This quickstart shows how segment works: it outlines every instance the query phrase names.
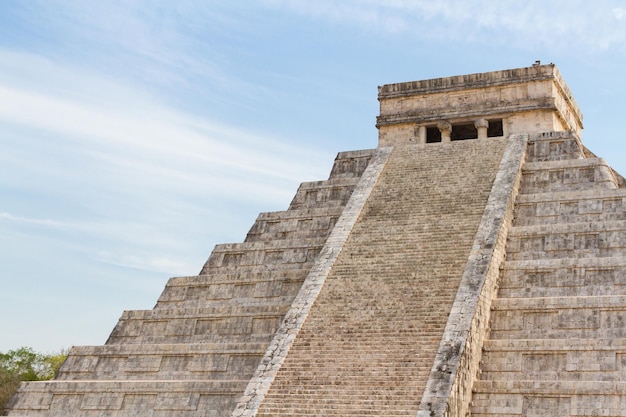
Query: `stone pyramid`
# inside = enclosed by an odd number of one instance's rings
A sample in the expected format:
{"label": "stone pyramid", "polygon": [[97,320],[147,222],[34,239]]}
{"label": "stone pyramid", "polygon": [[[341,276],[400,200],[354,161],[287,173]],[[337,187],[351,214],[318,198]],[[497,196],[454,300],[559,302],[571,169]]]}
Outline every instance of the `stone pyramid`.
{"label": "stone pyramid", "polygon": [[582,114],[555,66],[538,64],[525,68],[380,86],[379,146],[375,149],[338,153],[328,180],[301,184],[287,211],[260,214],[243,243],[217,245],[198,276],[171,278],[153,310],[124,312],[104,346],[74,347],[55,381],[23,383],[7,408],[9,416],[68,416],[101,417],[136,416],[421,416],[626,416],[626,192],[624,179],[581,143]]}

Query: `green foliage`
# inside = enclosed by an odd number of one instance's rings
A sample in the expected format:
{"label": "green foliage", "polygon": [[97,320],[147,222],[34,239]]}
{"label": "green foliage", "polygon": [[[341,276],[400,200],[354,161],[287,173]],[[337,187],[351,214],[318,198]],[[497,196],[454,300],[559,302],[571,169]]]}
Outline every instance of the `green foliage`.
{"label": "green foliage", "polygon": [[63,350],[61,352],[53,354],[43,354],[35,352],[32,348],[27,347],[23,347],[18,349],[9,351],[5,353],[0,353],[0,411],[2,411],[21,381],[38,381],[51,379],[55,377],[60,367],[67,356],[67,351]]}

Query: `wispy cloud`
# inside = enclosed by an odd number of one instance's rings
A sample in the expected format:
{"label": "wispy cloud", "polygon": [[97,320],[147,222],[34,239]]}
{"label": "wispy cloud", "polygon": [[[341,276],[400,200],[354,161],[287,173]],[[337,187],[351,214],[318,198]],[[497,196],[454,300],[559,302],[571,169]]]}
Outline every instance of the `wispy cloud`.
{"label": "wispy cloud", "polygon": [[175,259],[165,256],[156,256],[150,253],[142,253],[141,255],[131,254],[122,254],[110,251],[103,250],[98,252],[94,258],[96,261],[127,268],[167,273],[171,273],[174,271],[189,271],[192,267],[198,268],[198,265],[192,266],[180,259]]}
{"label": "wispy cloud", "polygon": [[6,212],[0,212],[0,219],[2,219],[14,222],[30,224],[56,228],[63,228],[68,226],[65,223],[49,219],[31,218],[20,216],[15,216],[10,213]]}
{"label": "wispy cloud", "polygon": [[[520,47],[539,45],[561,45],[568,51],[580,52],[581,46],[597,51],[623,47],[623,43],[626,38],[626,27],[623,23],[624,12],[623,3],[615,0],[594,2],[561,0],[549,2],[534,0],[522,2],[498,2],[487,0],[468,1],[462,0],[433,1],[429,0],[347,0],[343,1],[323,0],[313,2],[305,0],[265,0],[266,6],[287,10],[316,19],[323,19],[337,23],[356,24],[367,30],[374,29],[390,34],[399,33],[425,39],[455,40],[461,42],[476,40],[487,40]],[[492,36],[495,30],[499,36]]]}
{"label": "wispy cloud", "polygon": [[[252,98],[268,91],[264,87],[241,77],[232,58],[237,47],[223,48],[224,44],[250,30],[249,25],[236,18],[237,5],[218,2],[199,3],[193,0],[180,0],[174,4],[164,3],[158,4],[145,0],[129,1],[115,0],[103,2],[88,2],[72,0],[34,0],[28,3],[12,2],[6,9],[13,14],[5,17],[6,21],[29,29],[22,37],[29,43],[28,49],[57,62],[78,63],[81,70],[108,76],[116,80],[130,83],[162,96],[198,95],[206,102],[237,104],[240,97]],[[19,45],[23,39],[18,38],[14,46]]]}
{"label": "wispy cloud", "polygon": [[[294,173],[315,172],[314,160],[324,158],[325,154],[316,150],[293,146],[284,141],[182,113],[160,103],[140,90],[135,90],[105,79],[99,79],[68,70],[56,80],[46,74],[47,84],[38,86],[37,90],[15,87],[7,80],[2,80],[2,68],[0,68],[0,120],[12,125],[21,125],[51,133],[60,134],[56,141],[75,143],[81,148],[87,148],[107,163],[143,171],[157,177],[169,177],[179,180],[192,180],[196,183],[211,173],[232,171],[245,182],[251,181],[260,185],[292,179]],[[35,61],[32,57],[15,54],[4,54],[0,50],[0,61],[15,63],[23,58],[24,66],[29,66]],[[83,82],[90,85],[91,91],[82,91],[75,87]],[[304,165],[296,157],[305,157],[312,162]],[[41,59],[46,64],[42,70],[47,71],[53,64]],[[64,72],[60,68],[54,67],[52,73]],[[232,183],[226,188],[235,193],[242,190],[232,190]],[[67,82],[65,91],[58,87]],[[49,144],[50,147],[60,146],[58,142]]]}
{"label": "wispy cloud", "polygon": [[[23,12],[30,23],[44,26],[53,37],[45,51],[51,55],[62,53],[68,56],[80,52],[81,58],[108,64],[100,69],[104,72],[113,73],[117,76],[130,75],[152,77],[163,85],[168,78],[182,83],[190,73],[201,73],[205,77],[213,77],[222,82],[229,77],[220,68],[221,58],[210,44],[203,43],[194,36],[194,30],[208,31],[217,26],[222,18],[217,7],[190,6],[190,2],[182,0],[174,7],[143,1],[113,1],[90,3],[81,1],[35,0]],[[120,68],[111,65],[111,58],[124,57],[126,65]],[[200,47],[205,48],[206,54],[194,54]],[[92,45],[91,49],[83,49],[83,45]]]}
{"label": "wispy cloud", "polygon": [[[256,212],[273,207],[280,201],[286,207],[299,181],[307,178],[318,179],[328,174],[322,170],[330,156],[319,150],[292,145],[278,138],[199,118],[170,107],[140,88],[53,62],[42,57],[0,50],[0,125],[3,131],[0,173],[3,178],[0,185],[16,191],[5,199],[0,218],[18,225],[43,228],[39,233],[59,232],[58,239],[76,239],[82,250],[97,261],[125,267],[177,273],[176,268],[183,268],[188,274],[200,266],[196,259],[191,271],[187,246],[196,244],[180,239],[181,230],[194,227],[198,215],[207,214],[209,207],[219,200],[236,201],[238,205],[260,207]],[[38,206],[24,205],[19,193],[27,189],[40,196]],[[27,81],[16,76],[22,68],[29,77]],[[214,235],[227,233],[214,224]],[[51,203],[59,199],[57,210]],[[106,244],[115,249],[104,250]],[[209,255],[206,247],[202,256]]]}
{"label": "wispy cloud", "polygon": [[[165,175],[186,180],[195,176],[191,166],[199,169],[203,166],[210,170],[234,169],[248,174],[251,179],[287,179],[292,177],[294,169],[300,169],[292,162],[266,150],[281,148],[276,139],[263,137],[217,124],[212,124],[179,114],[174,111],[147,103],[138,104],[141,114],[127,114],[123,105],[118,108],[115,102],[110,102],[108,108],[96,107],[86,103],[12,88],[0,85],[0,95],[4,98],[0,103],[0,118],[8,123],[19,124],[46,131],[57,133],[81,142],[81,146],[91,146],[95,149],[102,149],[120,157],[135,153],[156,159],[185,160],[185,166],[178,167],[179,173],[171,167],[152,166],[158,176]],[[288,151],[306,155],[312,152],[292,147]],[[118,165],[136,165],[130,160],[118,161]],[[140,162],[140,168],[146,169],[147,165]]]}

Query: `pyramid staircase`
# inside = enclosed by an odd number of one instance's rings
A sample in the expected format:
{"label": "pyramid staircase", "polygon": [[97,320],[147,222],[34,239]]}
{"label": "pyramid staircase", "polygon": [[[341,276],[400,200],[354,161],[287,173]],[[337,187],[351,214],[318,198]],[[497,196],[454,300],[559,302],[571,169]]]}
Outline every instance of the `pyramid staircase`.
{"label": "pyramid staircase", "polygon": [[467,259],[507,143],[506,138],[492,138],[486,141],[463,141],[423,146],[416,145],[396,146],[391,153],[372,192],[330,272],[322,289],[256,413],[258,417],[286,416],[416,416]]}
{"label": "pyramid staircase", "polygon": [[56,380],[47,382],[23,383],[7,408],[10,416],[126,416],[139,415],[162,416],[229,416],[241,395],[337,220],[372,156],[373,150],[342,152],[337,157],[328,180],[301,184],[288,210],[281,212],[261,213],[243,243],[217,245],[198,276],[171,278],[153,310],[125,311],[104,346],[73,347]]}
{"label": "pyramid staircase", "polygon": [[520,190],[515,207],[515,218],[508,237],[507,253],[497,295],[492,304],[490,331],[484,344],[480,376],[473,389],[471,416],[544,416],[626,416],[626,189],[619,186],[624,182],[606,163],[588,152],[575,135],[567,132],[552,133],[531,137]]}

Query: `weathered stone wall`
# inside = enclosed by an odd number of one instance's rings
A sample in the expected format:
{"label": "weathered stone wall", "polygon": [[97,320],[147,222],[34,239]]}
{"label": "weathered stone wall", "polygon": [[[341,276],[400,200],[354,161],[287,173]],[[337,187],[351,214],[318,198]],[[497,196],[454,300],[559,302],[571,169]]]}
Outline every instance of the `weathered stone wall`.
{"label": "weathered stone wall", "polygon": [[532,136],[529,147],[529,161],[524,165],[522,184],[515,208],[515,219],[508,238],[507,253],[497,296],[493,303],[488,337],[484,344],[480,377],[474,386],[471,412],[473,416],[599,416],[626,417],[625,348],[626,284],[626,193],[604,161],[587,155],[577,136],[571,133],[551,133]]}

